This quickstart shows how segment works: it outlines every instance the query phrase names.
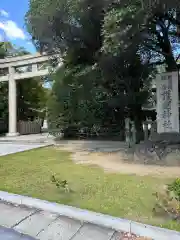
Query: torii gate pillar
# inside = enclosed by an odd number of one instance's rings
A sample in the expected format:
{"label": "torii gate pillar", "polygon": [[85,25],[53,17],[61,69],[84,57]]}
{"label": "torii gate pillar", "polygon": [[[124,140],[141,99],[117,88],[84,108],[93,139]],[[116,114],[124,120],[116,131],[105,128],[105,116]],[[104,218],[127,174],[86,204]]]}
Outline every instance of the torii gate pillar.
{"label": "torii gate pillar", "polygon": [[14,67],[9,67],[9,79],[8,83],[9,87],[8,93],[9,92],[8,96],[9,114],[9,128],[7,136],[16,136],[20,134],[17,131],[17,91],[16,80],[14,78],[15,71]]}

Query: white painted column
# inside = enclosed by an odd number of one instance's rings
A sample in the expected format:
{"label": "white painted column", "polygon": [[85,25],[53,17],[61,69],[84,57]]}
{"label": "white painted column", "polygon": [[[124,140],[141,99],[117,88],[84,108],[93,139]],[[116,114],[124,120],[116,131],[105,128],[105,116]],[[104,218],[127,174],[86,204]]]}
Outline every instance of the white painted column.
{"label": "white painted column", "polygon": [[179,133],[179,99],[178,94],[179,96],[178,89],[178,72],[172,72],[168,73],[164,73],[157,76],[157,128],[157,132],[160,133]]}
{"label": "white painted column", "polygon": [[8,100],[9,110],[9,131],[7,135],[8,136],[15,136],[20,135],[17,132],[17,89],[16,82],[14,78],[15,70],[13,67],[9,67],[9,79],[8,83],[9,85],[9,96]]}

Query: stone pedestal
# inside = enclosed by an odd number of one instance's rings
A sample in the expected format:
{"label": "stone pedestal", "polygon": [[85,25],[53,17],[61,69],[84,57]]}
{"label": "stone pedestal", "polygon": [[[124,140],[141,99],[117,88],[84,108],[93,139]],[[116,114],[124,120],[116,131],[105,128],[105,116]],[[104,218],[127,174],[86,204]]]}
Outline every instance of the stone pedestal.
{"label": "stone pedestal", "polygon": [[6,136],[9,137],[15,137],[21,135],[17,132],[15,133],[7,133]]}

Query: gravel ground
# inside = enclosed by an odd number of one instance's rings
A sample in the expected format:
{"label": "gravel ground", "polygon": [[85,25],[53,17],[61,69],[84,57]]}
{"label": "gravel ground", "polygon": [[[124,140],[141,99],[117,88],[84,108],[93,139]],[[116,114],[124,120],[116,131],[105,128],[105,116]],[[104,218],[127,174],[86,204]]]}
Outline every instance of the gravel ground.
{"label": "gravel ground", "polygon": [[121,237],[118,239],[115,240],[154,240],[149,238],[143,237],[141,237],[134,234],[128,233],[123,233]]}

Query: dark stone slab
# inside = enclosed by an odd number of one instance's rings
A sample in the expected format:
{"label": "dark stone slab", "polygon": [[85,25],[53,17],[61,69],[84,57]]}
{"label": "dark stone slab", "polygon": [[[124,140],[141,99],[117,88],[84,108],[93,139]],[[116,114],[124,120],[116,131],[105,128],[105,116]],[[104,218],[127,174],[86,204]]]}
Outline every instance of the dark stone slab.
{"label": "dark stone slab", "polygon": [[150,140],[155,143],[163,142],[167,144],[168,145],[180,144],[180,134],[175,132],[173,133],[165,133],[157,134],[159,133],[154,133],[151,135],[151,139]]}
{"label": "dark stone slab", "polygon": [[134,151],[134,162],[139,163],[152,165],[171,166],[180,166],[180,143],[175,143],[178,141],[172,141],[170,138],[169,141],[164,140],[162,141],[153,141],[148,140],[135,146]]}

